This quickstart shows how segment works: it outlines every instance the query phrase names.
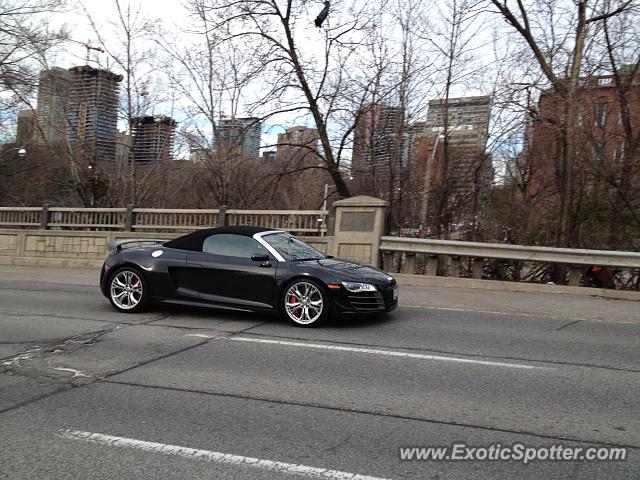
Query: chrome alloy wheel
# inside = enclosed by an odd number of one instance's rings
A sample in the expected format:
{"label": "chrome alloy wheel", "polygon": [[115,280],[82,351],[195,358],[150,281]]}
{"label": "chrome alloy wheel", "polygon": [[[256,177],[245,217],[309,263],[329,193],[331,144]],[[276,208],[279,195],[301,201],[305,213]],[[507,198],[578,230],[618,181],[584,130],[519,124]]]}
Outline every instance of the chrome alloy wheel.
{"label": "chrome alloy wheel", "polygon": [[143,287],[141,279],[135,272],[128,270],[122,270],[115,275],[111,281],[110,295],[113,302],[119,309],[128,310],[135,308],[141,302],[143,295]]}
{"label": "chrome alloy wheel", "polygon": [[307,282],[296,282],[287,291],[285,298],[285,307],[287,315],[296,323],[305,325],[310,324],[318,320],[321,316],[323,312],[323,297],[321,292],[314,284]]}

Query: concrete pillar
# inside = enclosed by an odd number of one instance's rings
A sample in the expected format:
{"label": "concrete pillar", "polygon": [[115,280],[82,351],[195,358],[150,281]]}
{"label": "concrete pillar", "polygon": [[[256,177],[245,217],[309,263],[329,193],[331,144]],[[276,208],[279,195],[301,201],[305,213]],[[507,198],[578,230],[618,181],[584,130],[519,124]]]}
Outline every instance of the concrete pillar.
{"label": "concrete pillar", "polygon": [[568,282],[569,286],[581,286],[581,281],[582,277],[583,267],[577,266],[569,266]]}
{"label": "concrete pillar", "polygon": [[329,252],[334,256],[357,261],[361,263],[379,268],[381,262],[379,249],[381,236],[383,236],[385,212],[388,202],[368,196],[357,196],[333,202],[336,212],[334,232],[333,252]]}
{"label": "concrete pillar", "polygon": [[126,208],[125,230],[126,231],[133,231],[135,223],[135,221],[134,214],[135,216],[134,210],[135,206],[133,204],[129,204]]}
{"label": "concrete pillar", "polygon": [[451,264],[449,274],[450,277],[459,278],[460,276],[460,257],[456,257],[454,256],[452,257],[451,258]]}
{"label": "concrete pillar", "polygon": [[228,224],[228,218],[226,213],[228,209],[228,205],[223,205],[219,207],[219,208],[217,224],[218,227],[227,226]]}
{"label": "concrete pillar", "polygon": [[437,276],[438,272],[438,267],[439,259],[438,255],[427,254],[427,261],[425,274],[431,276]]}
{"label": "concrete pillar", "polygon": [[415,274],[416,255],[415,253],[407,252],[404,262],[402,263],[401,272],[407,274]]}
{"label": "concrete pillar", "polygon": [[472,274],[472,278],[477,279],[481,279],[482,277],[482,272],[484,263],[484,259],[480,258],[474,258],[472,261],[472,268],[471,266]]}
{"label": "concrete pillar", "polygon": [[394,262],[394,256],[395,256],[394,252],[383,252],[382,257],[383,255],[383,269],[385,272],[392,273],[394,269],[393,260]]}
{"label": "concrete pillar", "polygon": [[46,203],[42,205],[42,209],[40,219],[40,225],[41,229],[45,230],[48,229],[49,219],[49,204]]}

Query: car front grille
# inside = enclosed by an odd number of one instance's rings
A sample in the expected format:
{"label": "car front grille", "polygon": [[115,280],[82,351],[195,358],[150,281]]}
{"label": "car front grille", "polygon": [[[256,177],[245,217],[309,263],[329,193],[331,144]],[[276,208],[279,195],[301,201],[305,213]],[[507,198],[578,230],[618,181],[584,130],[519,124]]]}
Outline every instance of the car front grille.
{"label": "car front grille", "polygon": [[382,294],[377,291],[375,292],[365,292],[358,294],[354,294],[348,295],[348,299],[352,306],[357,309],[362,310],[383,310],[385,307],[385,301]]}

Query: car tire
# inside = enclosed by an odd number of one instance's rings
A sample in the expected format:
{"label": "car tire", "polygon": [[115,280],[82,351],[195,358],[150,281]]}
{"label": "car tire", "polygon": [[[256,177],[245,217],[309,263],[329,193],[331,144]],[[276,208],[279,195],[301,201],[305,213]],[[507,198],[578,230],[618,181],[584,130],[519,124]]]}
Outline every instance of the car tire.
{"label": "car tire", "polygon": [[291,282],[284,288],[281,303],[281,308],[283,316],[295,325],[301,327],[316,327],[323,324],[329,319],[331,307],[328,296],[324,287],[317,281],[303,278],[299,278]]}
{"label": "car tire", "polygon": [[150,298],[148,285],[142,273],[137,268],[130,266],[125,266],[114,271],[110,276],[107,288],[108,297],[113,307],[118,311],[124,313],[138,313],[143,311],[148,307]]}

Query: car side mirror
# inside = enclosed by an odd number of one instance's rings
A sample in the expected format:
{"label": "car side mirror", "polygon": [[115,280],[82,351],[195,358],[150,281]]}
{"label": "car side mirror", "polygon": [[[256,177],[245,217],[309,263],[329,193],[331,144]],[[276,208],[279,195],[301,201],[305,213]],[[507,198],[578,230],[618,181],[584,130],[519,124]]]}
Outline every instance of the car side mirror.
{"label": "car side mirror", "polygon": [[255,253],[251,255],[251,260],[258,262],[267,262],[271,259],[270,258],[267,254],[261,254]]}

